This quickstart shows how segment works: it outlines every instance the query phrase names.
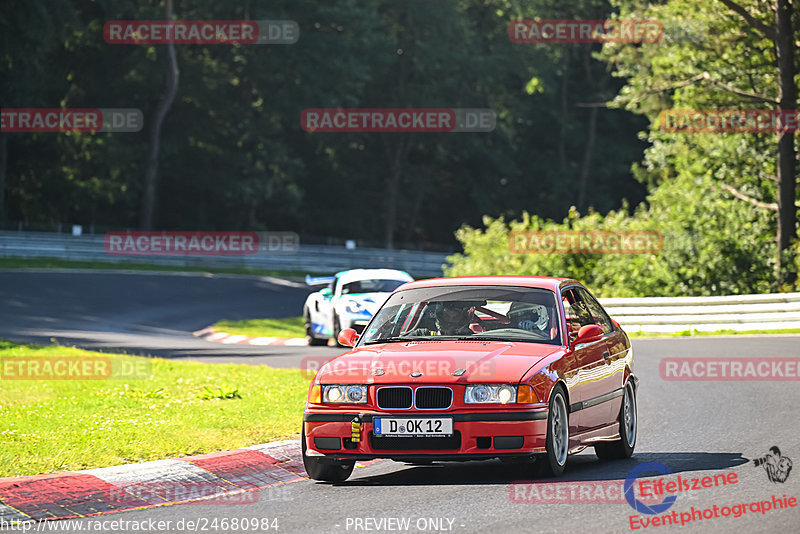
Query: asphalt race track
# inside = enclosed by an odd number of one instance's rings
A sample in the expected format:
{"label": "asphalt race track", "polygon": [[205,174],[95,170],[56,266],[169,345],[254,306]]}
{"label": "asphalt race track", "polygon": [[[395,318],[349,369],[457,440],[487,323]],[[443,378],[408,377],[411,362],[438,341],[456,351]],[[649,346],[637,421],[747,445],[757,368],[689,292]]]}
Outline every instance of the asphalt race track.
{"label": "asphalt race track", "polygon": [[[242,505],[179,505],[107,515],[77,520],[86,523],[116,519],[131,521],[172,521],[171,531],[178,532],[178,522],[194,521],[207,526],[206,532],[246,532],[220,528],[220,519],[277,519],[278,529],[265,532],[599,532],[800,532],[800,507],[762,512],[748,510],[744,515],[695,520],[682,527],[662,526],[632,529],[629,517],[638,515],[627,503],[570,503],[514,502],[518,488],[511,483],[532,480],[526,467],[494,461],[411,466],[385,461],[357,468],[349,481],[335,485],[306,480],[260,491],[257,503]],[[786,496],[800,499],[800,467],[795,466],[785,483],[770,482],[764,469],[752,463],[775,445],[797,465],[800,460],[799,382],[790,381],[687,382],[661,380],[658,363],[663,357],[744,356],[800,356],[800,336],[723,336],[698,339],[682,338],[634,340],[636,374],[640,377],[638,442],[633,459],[601,463],[590,450],[571,457],[561,482],[624,481],[634,466],[658,461],[683,479],[735,472],[737,483],[682,493],[666,513],[728,507]],[[210,361],[233,361],[288,366],[309,354],[337,354],[334,348],[228,346],[195,339],[190,333],[219,319],[297,315],[307,290],[253,277],[216,277],[160,275],[0,272],[0,339],[46,342],[56,336],[60,343]]]}
{"label": "asphalt race track", "polygon": [[[310,289],[301,284],[267,277],[192,273],[137,273],[133,272],[56,270],[50,271],[0,270],[0,339],[49,344],[54,337],[57,343],[89,349],[174,358],[191,358],[198,361],[230,363],[266,364],[276,367],[299,367],[298,349],[281,346],[224,345],[199,339],[191,334],[222,319],[273,318],[299,316]],[[314,347],[314,354],[334,356],[342,351],[336,348]]]}

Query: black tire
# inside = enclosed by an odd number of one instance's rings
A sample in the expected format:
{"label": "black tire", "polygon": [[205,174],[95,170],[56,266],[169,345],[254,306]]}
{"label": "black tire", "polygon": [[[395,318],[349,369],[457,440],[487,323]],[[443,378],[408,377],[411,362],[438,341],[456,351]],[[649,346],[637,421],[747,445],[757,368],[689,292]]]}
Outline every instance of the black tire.
{"label": "black tire", "polygon": [[303,424],[301,442],[303,462],[306,472],[312,480],[331,482],[342,482],[348,479],[353,472],[355,461],[343,461],[335,460],[323,457],[311,456],[306,455],[307,445],[306,447],[305,428]]}
{"label": "black tire", "polygon": [[304,325],[306,334],[306,338],[309,346],[318,346],[327,345],[327,340],[314,337],[313,332],[313,328],[311,322],[309,309],[305,308],[303,313],[304,321]]}
{"label": "black tire", "polygon": [[337,315],[334,315],[333,324],[333,338],[335,342],[337,347],[342,347],[345,345],[339,344],[338,337],[341,330],[339,319]]}
{"label": "black tire", "polygon": [[607,442],[600,442],[594,445],[596,455],[601,459],[605,460],[630,458],[635,447],[638,427],[637,418],[636,393],[631,380],[626,383],[624,390],[623,400],[618,418],[620,429],[620,439],[615,441]]}
{"label": "black tire", "polygon": [[538,476],[549,477],[559,477],[564,471],[569,453],[569,414],[565,394],[561,386],[556,386],[551,396],[549,404],[549,412],[547,422],[546,445],[546,453],[538,457],[534,465],[535,472]]}

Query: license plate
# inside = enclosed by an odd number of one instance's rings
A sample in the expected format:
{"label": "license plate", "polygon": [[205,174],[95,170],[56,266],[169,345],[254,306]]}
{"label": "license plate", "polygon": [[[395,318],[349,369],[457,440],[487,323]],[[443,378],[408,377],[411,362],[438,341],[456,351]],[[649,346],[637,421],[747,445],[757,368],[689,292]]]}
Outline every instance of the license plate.
{"label": "license plate", "polygon": [[393,417],[391,418],[373,418],[373,431],[376,436],[387,437],[450,437],[453,433],[453,421],[452,417],[438,418]]}

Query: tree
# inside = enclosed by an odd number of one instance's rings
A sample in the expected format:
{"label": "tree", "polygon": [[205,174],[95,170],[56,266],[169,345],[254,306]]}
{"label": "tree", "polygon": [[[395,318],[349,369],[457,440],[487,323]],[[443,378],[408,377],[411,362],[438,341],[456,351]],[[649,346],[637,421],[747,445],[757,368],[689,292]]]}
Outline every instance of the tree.
{"label": "tree", "polygon": [[[649,137],[654,146],[646,152],[646,170],[640,169],[640,175],[654,185],[665,179],[673,179],[676,172],[713,173],[715,185],[741,201],[776,213],[775,288],[793,285],[797,276],[792,257],[793,243],[796,238],[796,153],[794,131],[778,132],[772,142],[771,134],[694,134],[690,140],[683,134],[666,134],[658,131],[656,117],[660,111],[672,107],[707,109],[766,105],[773,109],[793,110],[797,107],[796,71],[791,3],[787,0],[773,0],[771,4],[754,0],[741,1],[719,0],[715,3],[672,0],[663,4],[641,8],[637,0],[618,0],[624,18],[655,18],[663,22],[667,30],[662,42],[637,48],[606,44],[602,57],[616,67],[618,75],[629,79],[613,104],[649,116],[653,122]],[[695,26],[694,39],[669,29]],[[764,162],[764,150],[774,151],[775,160]],[[686,158],[706,162],[706,168],[693,165]]]}
{"label": "tree", "polygon": [[[162,125],[178,91],[179,71],[174,44],[169,42],[166,46],[167,63],[166,70],[166,91],[161,99],[152,119],[150,131],[150,141],[146,165],[145,164],[144,192],[142,202],[140,226],[142,230],[153,230],[155,208],[157,200],[158,164]],[[164,0],[164,20],[173,20],[173,0]]]}

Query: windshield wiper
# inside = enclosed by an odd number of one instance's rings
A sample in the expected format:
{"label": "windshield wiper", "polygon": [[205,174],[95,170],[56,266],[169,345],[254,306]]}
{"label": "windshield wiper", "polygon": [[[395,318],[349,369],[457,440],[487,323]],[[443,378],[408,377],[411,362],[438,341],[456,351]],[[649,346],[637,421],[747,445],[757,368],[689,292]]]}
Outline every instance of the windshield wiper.
{"label": "windshield wiper", "polygon": [[515,341],[498,337],[482,336],[462,336],[453,338],[458,341]]}
{"label": "windshield wiper", "polygon": [[383,338],[375,340],[371,340],[364,343],[366,345],[376,344],[381,343],[404,342],[417,341],[426,341],[432,339],[429,337],[408,337],[397,336],[393,337]]}

